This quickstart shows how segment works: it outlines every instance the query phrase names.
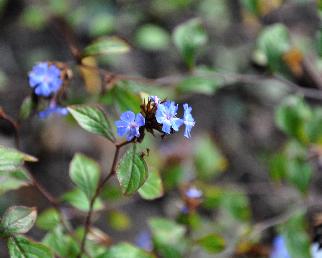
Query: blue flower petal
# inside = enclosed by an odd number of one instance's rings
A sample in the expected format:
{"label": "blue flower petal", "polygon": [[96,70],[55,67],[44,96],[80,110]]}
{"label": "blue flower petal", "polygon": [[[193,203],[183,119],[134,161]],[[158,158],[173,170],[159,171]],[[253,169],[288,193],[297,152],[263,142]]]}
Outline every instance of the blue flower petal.
{"label": "blue flower petal", "polygon": [[178,131],[180,127],[183,123],[183,120],[179,118],[173,118],[171,122],[171,124],[172,128],[176,131]]}
{"label": "blue flower petal", "polygon": [[127,111],[123,113],[122,113],[120,117],[120,119],[124,121],[129,122],[129,123],[134,121],[135,119],[135,114],[131,111]]}
{"label": "blue flower petal", "polygon": [[171,124],[169,123],[164,122],[162,127],[162,131],[167,134],[170,134],[171,130]]}
{"label": "blue flower petal", "polygon": [[286,245],[285,240],[283,236],[278,236],[274,239],[273,244],[273,249],[270,255],[270,258],[291,258],[288,252]]}
{"label": "blue flower petal", "polygon": [[192,127],[196,126],[195,125],[195,121],[191,114],[192,108],[187,105],[189,104],[185,104],[183,105],[184,109],[184,115],[183,122],[185,125],[185,130],[184,135],[186,138],[190,138],[191,137],[191,133]]}
{"label": "blue flower petal", "polygon": [[51,106],[50,106],[44,110],[40,112],[38,114],[41,119],[44,119],[50,116],[55,114],[57,115],[64,116],[68,114],[68,109],[64,107],[58,106],[56,104]]}
{"label": "blue flower petal", "polygon": [[127,132],[129,129],[128,123],[124,121],[120,120],[118,121],[116,121],[115,124],[117,128],[117,132],[119,136],[124,136]]}
{"label": "blue flower petal", "polygon": [[145,120],[144,116],[140,113],[139,112],[136,116],[135,121],[139,127],[142,126],[146,125],[145,124]]}

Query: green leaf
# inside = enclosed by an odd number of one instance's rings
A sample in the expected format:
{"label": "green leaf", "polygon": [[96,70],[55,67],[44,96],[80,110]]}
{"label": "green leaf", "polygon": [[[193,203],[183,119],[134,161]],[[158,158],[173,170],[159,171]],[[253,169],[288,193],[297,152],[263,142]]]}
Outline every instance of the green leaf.
{"label": "green leaf", "polygon": [[250,217],[250,211],[249,202],[247,197],[244,193],[240,191],[230,190],[226,190],[226,191],[222,193],[221,200],[221,204],[224,209],[234,218],[240,221],[247,221]]}
{"label": "green leaf", "polygon": [[62,227],[57,227],[48,233],[47,233],[43,240],[43,243],[50,247],[52,251],[56,253],[61,257],[76,257],[79,252],[79,247],[77,242],[71,237],[67,235],[63,234],[63,232]]}
{"label": "green leaf", "polygon": [[89,32],[91,37],[95,38],[99,36],[102,36],[110,34],[115,28],[117,19],[116,18],[117,16],[105,11],[106,10],[102,10],[102,12],[96,12],[95,14],[89,22]]}
{"label": "green leaf", "polygon": [[186,241],[184,237],[186,231],[185,227],[173,221],[167,219],[161,218],[153,218],[149,220],[149,226],[152,234],[153,240],[158,251],[162,257],[172,257],[174,258],[181,257],[186,247]]}
{"label": "green leaf", "polygon": [[33,30],[39,30],[43,28],[47,22],[47,18],[48,18],[42,8],[38,8],[40,7],[36,5],[28,5],[24,10],[24,11],[22,14],[20,22],[24,25],[23,26],[27,27]]}
{"label": "green leaf", "polygon": [[[91,257],[95,257],[96,258],[103,254],[107,253],[107,248],[104,246],[108,246],[112,243],[110,237],[103,232],[97,228],[91,227],[89,232],[88,235],[88,240],[86,243],[86,250]],[[76,239],[82,239],[84,235],[85,230],[83,226],[76,228],[75,233],[75,235],[74,233]]]}
{"label": "green leaf", "polygon": [[82,55],[83,57],[90,56],[104,55],[115,54],[121,54],[129,52],[130,48],[130,46],[125,41],[120,38],[116,37],[102,37],[91,44],[84,49]]}
{"label": "green leaf", "polygon": [[276,122],[279,128],[289,135],[294,137],[302,142],[307,142],[307,137],[305,134],[305,124],[312,118],[312,113],[310,107],[304,102],[302,98],[295,96],[286,97],[278,108],[276,112]]}
{"label": "green leaf", "polygon": [[287,171],[287,163],[288,161],[286,156],[281,153],[277,153],[273,155],[269,163],[270,171],[270,175],[272,179],[276,181],[280,181],[284,179],[286,177]]}
{"label": "green leaf", "polygon": [[258,50],[265,55],[267,63],[272,71],[276,71],[280,72],[284,70],[283,61],[283,55],[290,49],[290,45],[288,31],[285,25],[279,24],[275,24],[270,26],[269,26],[264,29],[259,36],[257,40]]}
{"label": "green leaf", "polygon": [[105,137],[113,142],[115,141],[115,138],[112,132],[110,124],[106,117],[104,112],[100,109],[96,107],[92,107],[84,105],[77,105],[73,106],[67,107],[73,117],[82,128],[89,132],[97,134]]}
{"label": "green leaf", "polygon": [[244,8],[245,8],[249,11],[255,15],[256,15],[260,14],[258,12],[260,4],[261,3],[257,0],[242,0],[241,2]]}
{"label": "green leaf", "polygon": [[19,115],[21,119],[27,119],[30,115],[34,107],[34,104],[30,96],[29,96],[24,99],[22,104],[20,108],[20,112]]}
{"label": "green leaf", "polygon": [[140,155],[136,153],[136,145],[134,144],[132,149],[128,150],[122,158],[118,166],[116,171],[117,177],[122,189],[122,193],[128,195],[132,194],[138,190],[142,186],[146,180],[148,176],[148,169],[146,164],[144,160]]}
{"label": "green leaf", "polygon": [[117,106],[120,112],[124,112],[130,110],[136,113],[140,112],[141,99],[139,95],[136,91],[135,86],[131,81],[120,81],[109,91],[104,95],[101,97],[100,101],[105,104],[112,104]]}
{"label": "green leaf", "polygon": [[197,146],[196,146],[194,155],[195,163],[199,177],[206,180],[212,178],[225,170],[227,166],[227,162],[220,152],[216,145],[214,144],[212,139],[207,134],[197,141]]}
{"label": "green leaf", "polygon": [[120,200],[120,198],[122,198],[123,197],[121,188],[117,185],[113,184],[106,184],[101,194],[100,195],[103,199],[109,202],[112,202]]}
{"label": "green leaf", "polygon": [[120,231],[128,230],[131,225],[131,220],[129,216],[125,213],[120,211],[112,211],[108,213],[108,221],[109,225],[115,230]]}
{"label": "green leaf", "polygon": [[51,230],[55,228],[60,222],[60,216],[56,210],[52,208],[51,208],[42,212],[38,217],[36,222],[36,226],[41,229],[46,230]]}
{"label": "green leaf", "polygon": [[[66,201],[72,205],[74,207],[82,211],[87,212],[89,211],[90,203],[85,193],[78,189],[74,189],[73,191],[68,192],[63,195],[62,199]],[[101,200],[98,198],[97,198],[94,204],[94,210],[99,210],[103,208],[103,204]]]}
{"label": "green leaf", "polygon": [[10,255],[11,258],[52,258],[54,257],[49,248],[44,245],[30,240],[24,237],[20,236],[16,236],[14,237],[10,237],[8,241],[8,247]]}
{"label": "green leaf", "polygon": [[203,198],[202,206],[208,209],[213,209],[218,208],[220,204],[224,194],[225,194],[224,190],[217,186],[211,185],[204,185],[202,189],[204,197]]}
{"label": "green leaf", "polygon": [[146,24],[142,26],[141,26],[137,32],[136,31],[135,39],[136,43],[142,48],[148,50],[162,50],[167,48],[170,42],[170,37],[168,32],[161,27],[158,26],[153,24]]}
{"label": "green leaf", "polygon": [[1,221],[1,226],[7,234],[11,235],[12,234],[22,234],[28,232],[33,226],[36,220],[37,214],[37,212],[35,208],[30,208],[22,206],[12,206],[6,210]]}
{"label": "green leaf", "polygon": [[293,185],[297,187],[297,188],[300,192],[305,193],[307,192],[310,184],[312,175],[313,173],[311,165],[306,161],[302,159],[293,159],[288,161],[287,168],[287,178]]}
{"label": "green leaf", "polygon": [[36,162],[37,158],[34,157],[16,150],[12,148],[10,148],[0,145],[0,171],[10,171],[15,170],[20,166],[22,165],[24,161],[32,162]]}
{"label": "green leaf", "polygon": [[78,153],[74,157],[70,164],[69,174],[71,179],[79,188],[81,190],[85,193],[88,199],[91,200],[93,197],[96,191],[100,177],[100,168],[98,164],[93,160],[89,158],[84,155]]}
{"label": "green leaf", "polygon": [[196,56],[198,49],[205,45],[207,41],[207,35],[203,27],[200,19],[196,18],[187,21],[184,23],[176,27],[173,34],[173,38],[174,42],[186,64],[187,64],[190,69],[194,66]]}
{"label": "green leaf", "polygon": [[297,213],[289,219],[282,227],[282,235],[284,236],[287,248],[292,258],[311,258],[310,249],[310,240],[308,235],[306,231],[306,226],[305,219],[302,213]]}
{"label": "green leaf", "polygon": [[321,144],[322,144],[322,126],[321,128],[322,120],[322,110],[321,108],[317,108],[313,110],[311,119],[304,124],[305,134],[308,138],[310,142],[310,143]]}
{"label": "green leaf", "polygon": [[225,248],[225,242],[224,238],[219,235],[215,234],[209,234],[197,240],[196,239],[196,243],[210,253],[217,253],[222,252]]}
{"label": "green leaf", "polygon": [[107,253],[101,255],[96,258],[151,258],[155,257],[148,253],[143,250],[136,247],[130,244],[126,243],[122,243],[115,245],[108,250]]}
{"label": "green leaf", "polygon": [[219,83],[212,79],[208,79],[200,77],[195,76],[191,76],[191,77],[186,78],[182,81],[179,84],[176,88],[179,94],[182,93],[198,93],[207,95],[211,95],[220,87]]}
{"label": "green leaf", "polygon": [[1,185],[0,190],[0,196],[7,192],[7,191],[14,190],[18,189],[24,186],[27,186],[31,184],[31,181],[26,171],[22,169],[17,169],[19,170],[11,171],[0,171],[0,181]]}
{"label": "green leaf", "polygon": [[185,181],[185,176],[184,169],[182,165],[183,164],[179,164],[173,163],[175,164],[169,164],[166,168],[162,173],[162,179],[164,186],[166,190],[170,190],[175,188]]}
{"label": "green leaf", "polygon": [[162,181],[158,172],[154,170],[152,170],[151,172],[150,170],[148,177],[146,181],[143,185],[138,191],[140,195],[143,199],[150,200],[156,199],[162,196],[163,194],[163,188]]}

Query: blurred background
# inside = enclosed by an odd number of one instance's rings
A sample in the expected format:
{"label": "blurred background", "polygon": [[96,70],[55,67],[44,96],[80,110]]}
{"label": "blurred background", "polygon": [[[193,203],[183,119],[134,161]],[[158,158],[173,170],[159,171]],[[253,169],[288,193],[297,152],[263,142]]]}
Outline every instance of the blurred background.
{"label": "blurred background", "polygon": [[[116,242],[122,239],[136,244],[141,233],[148,230],[147,220],[155,215],[174,219],[179,217],[185,204],[182,194],[183,187],[193,184],[203,191],[203,201],[190,224],[196,236],[214,229],[225,237],[227,249],[216,255],[197,249],[185,257],[268,257],[272,240],[279,232],[279,225],[287,222],[288,218],[299,211],[305,214],[304,230],[310,239],[314,239],[314,219],[319,213],[322,190],[320,147],[321,116],[314,116],[314,131],[310,126],[307,140],[293,131],[309,122],[306,113],[317,113],[322,99],[320,13],[318,1],[300,0],[94,0],[0,0],[0,107],[19,124],[20,149],[39,158],[39,162],[28,166],[34,175],[53,195],[58,197],[72,189],[72,183],[68,178],[69,163],[76,152],[81,152],[99,161],[105,172],[111,164],[113,146],[101,137],[89,134],[77,126],[71,118],[52,117],[41,121],[36,114],[25,118],[21,113],[21,105],[31,92],[28,82],[28,73],[35,63],[42,61],[58,61],[67,64],[73,74],[62,104],[99,102],[113,121],[118,119],[120,113],[132,107],[136,108],[142,94],[157,95],[191,105],[196,123],[190,141],[177,134],[163,139],[147,135],[141,149],[150,148],[147,160],[150,167],[159,171],[164,183],[164,196],[154,201],[146,201],[137,196],[130,198],[121,196],[117,181],[112,180],[101,195],[106,204],[105,210],[94,222]],[[131,46],[130,52],[122,55],[109,55],[85,61],[89,64],[98,65],[112,73],[124,75],[125,80],[117,83],[118,87],[112,87],[95,72],[79,68],[71,51],[71,47],[83,48],[95,39],[114,34]],[[39,212],[48,208],[48,203],[31,187],[24,187],[15,192],[7,191],[0,179],[0,214],[10,205],[38,206]],[[189,20],[201,27],[192,33],[201,37],[194,64],[187,64],[181,54],[175,31]],[[12,125],[5,120],[0,120],[0,144],[15,147],[15,135]],[[65,212],[76,225],[84,219],[83,212],[75,213],[66,203]],[[31,233],[32,238],[41,239],[45,233],[36,227]],[[0,257],[7,257],[5,243],[0,241]]]}

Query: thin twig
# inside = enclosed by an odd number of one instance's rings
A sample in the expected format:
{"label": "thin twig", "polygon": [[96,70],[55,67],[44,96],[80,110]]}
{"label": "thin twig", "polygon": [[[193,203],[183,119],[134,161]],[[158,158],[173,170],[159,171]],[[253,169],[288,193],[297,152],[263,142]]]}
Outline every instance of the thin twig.
{"label": "thin twig", "polygon": [[92,69],[101,73],[101,75],[106,76],[112,77],[114,83],[120,80],[130,80],[151,85],[155,85],[170,86],[176,85],[183,80],[186,76],[190,75],[196,76],[207,79],[221,79],[223,86],[227,86],[232,85],[236,83],[253,84],[257,84],[266,81],[274,81],[279,82],[283,84],[288,87],[291,92],[298,93],[308,98],[318,100],[322,100],[322,92],[320,89],[308,88],[297,84],[279,75],[265,75],[247,74],[243,74],[223,72],[207,72],[203,73],[199,72],[195,72],[188,74],[177,75],[162,77],[154,79],[146,78],[138,76],[131,76],[122,74],[112,73],[103,68],[91,66],[92,65],[81,64],[82,67],[88,69]]}
{"label": "thin twig", "polygon": [[100,194],[103,189],[105,184],[109,181],[111,177],[115,175],[116,171],[116,167],[118,159],[120,149],[124,146],[134,141],[126,141],[115,145],[115,151],[113,160],[112,165],[108,174],[100,183],[97,187],[95,192],[93,196],[90,201],[89,210],[85,219],[84,228],[84,234],[81,243],[80,252],[77,257],[77,258],[81,258],[83,253],[84,253],[87,236],[87,233],[88,235],[91,224],[91,220],[94,208],[94,204],[97,198]]}
{"label": "thin twig", "polygon": [[52,196],[38,181],[30,171],[29,173],[29,177],[31,178],[32,182],[32,183],[39,192],[48,200],[51,205],[52,206],[57,210],[59,210],[59,204],[55,197]]}
{"label": "thin twig", "polygon": [[20,143],[20,141],[18,129],[18,124],[14,121],[13,117],[12,119],[9,115],[8,116],[2,108],[1,106],[0,109],[0,119],[2,119],[8,122],[14,130],[15,138],[15,144],[17,149],[19,149]]}

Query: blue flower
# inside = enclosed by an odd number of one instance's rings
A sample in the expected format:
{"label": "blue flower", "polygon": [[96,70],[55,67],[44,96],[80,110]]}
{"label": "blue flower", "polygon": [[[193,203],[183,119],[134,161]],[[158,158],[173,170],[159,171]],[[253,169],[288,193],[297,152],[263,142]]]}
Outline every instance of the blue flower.
{"label": "blue flower", "polygon": [[51,115],[58,114],[56,115],[64,116],[68,114],[68,109],[64,107],[59,106],[55,104],[56,105],[51,105],[46,109],[42,111],[38,114],[41,119],[44,119],[50,116]]}
{"label": "blue flower", "polygon": [[136,236],[135,241],[136,245],[141,248],[147,251],[152,251],[153,247],[152,239],[151,234],[149,231],[145,230],[143,231],[142,231]]}
{"label": "blue flower", "polygon": [[127,111],[120,115],[120,120],[115,122],[115,124],[117,128],[117,132],[119,136],[123,136],[126,135],[128,141],[132,140],[135,137],[139,137],[140,135],[139,129],[140,127],[145,125],[145,119],[141,113],[139,113],[136,115],[131,111]]}
{"label": "blue flower", "polygon": [[183,105],[184,109],[184,115],[183,122],[185,125],[185,130],[184,135],[186,138],[190,138],[191,136],[191,130],[194,125],[195,125],[195,121],[191,114],[192,108],[187,105],[189,104],[185,104]]}
{"label": "blue flower", "polygon": [[167,134],[171,134],[171,127],[174,131],[178,131],[180,127],[183,123],[182,119],[176,117],[178,106],[174,102],[166,101],[165,103],[159,104],[157,110],[156,115],[156,119],[158,123],[162,124],[162,131]]}
{"label": "blue flower", "polygon": [[57,66],[53,64],[49,65],[49,64],[45,62],[42,62],[34,66],[31,72],[29,72],[29,84],[31,88],[34,88],[35,92],[36,95],[48,97],[49,96],[53,93],[56,93],[60,88],[62,84],[61,73],[61,72],[57,67]]}
{"label": "blue flower", "polygon": [[274,239],[273,244],[273,249],[270,255],[270,258],[291,258],[289,254],[286,246],[285,239],[283,236],[278,236]]}
{"label": "blue flower", "polygon": [[194,187],[190,187],[185,193],[185,195],[189,198],[193,199],[197,199],[202,197],[202,191],[193,186]]}

